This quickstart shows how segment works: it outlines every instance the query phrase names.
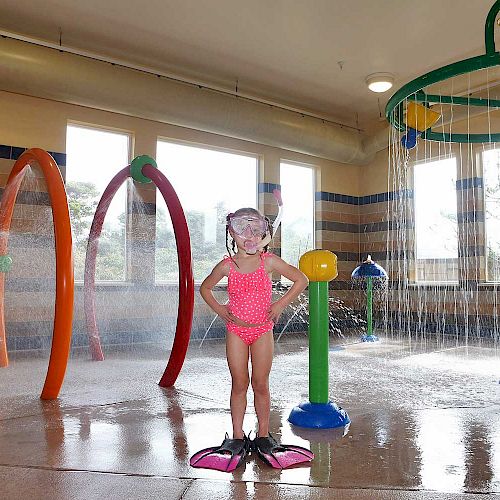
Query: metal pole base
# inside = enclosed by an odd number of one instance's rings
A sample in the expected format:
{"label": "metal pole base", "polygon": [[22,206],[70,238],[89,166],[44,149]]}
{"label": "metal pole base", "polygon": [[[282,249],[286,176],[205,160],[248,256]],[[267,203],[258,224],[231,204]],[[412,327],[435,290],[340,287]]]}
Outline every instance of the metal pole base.
{"label": "metal pole base", "polygon": [[350,423],[349,417],[346,411],[332,402],[324,403],[312,403],[308,401],[300,404],[291,411],[288,421],[292,424],[301,427],[309,428],[326,429],[343,427]]}

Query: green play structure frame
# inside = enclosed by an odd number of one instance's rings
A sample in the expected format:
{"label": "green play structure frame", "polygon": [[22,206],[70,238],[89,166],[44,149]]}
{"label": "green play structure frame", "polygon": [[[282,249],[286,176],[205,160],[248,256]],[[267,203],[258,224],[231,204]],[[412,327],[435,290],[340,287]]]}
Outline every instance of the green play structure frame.
{"label": "green play structure frame", "polygon": [[[429,72],[413,80],[399,89],[388,101],[385,112],[387,119],[394,128],[405,133],[406,127],[404,120],[404,101],[409,100],[420,102],[427,106],[437,103],[471,106],[480,106],[494,108],[500,108],[500,100],[494,99],[477,98],[426,94],[422,89],[428,86],[451,78],[460,75],[500,65],[500,52],[495,51],[494,30],[495,21],[500,8],[500,0],[496,0],[488,13],[485,24],[485,54],[456,62]],[[434,141],[461,143],[479,143],[500,142],[500,133],[453,134],[434,131],[430,128],[422,133],[422,138]]]}

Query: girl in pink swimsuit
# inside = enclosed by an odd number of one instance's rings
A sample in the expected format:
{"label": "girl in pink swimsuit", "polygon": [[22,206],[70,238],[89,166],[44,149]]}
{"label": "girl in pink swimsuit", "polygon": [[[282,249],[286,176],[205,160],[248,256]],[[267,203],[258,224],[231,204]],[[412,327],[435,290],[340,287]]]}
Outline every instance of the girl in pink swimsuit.
{"label": "girl in pink swimsuit", "polygon": [[[246,439],[243,429],[243,422],[247,401],[247,392],[250,381],[248,364],[250,359],[252,365],[251,382],[254,395],[254,404],[258,422],[258,437],[267,437],[269,433],[270,399],[269,388],[269,376],[272,363],[274,346],[272,328],[282,312],[307,287],[307,278],[300,270],[288,264],[276,255],[267,252],[267,246],[271,232],[270,221],[253,208],[243,208],[227,216],[226,243],[229,255],[218,263],[200,287],[200,293],[209,306],[226,322],[228,334],[226,336],[226,352],[228,364],[232,379],[231,397],[230,401],[233,431],[233,439]],[[272,303],[272,283],[270,277],[271,272],[276,272],[288,278],[293,284],[285,295]],[[220,304],[214,297],[212,290],[224,277],[228,277],[228,289],[229,301],[227,305]],[[232,256],[227,241],[230,236],[233,254]]]}

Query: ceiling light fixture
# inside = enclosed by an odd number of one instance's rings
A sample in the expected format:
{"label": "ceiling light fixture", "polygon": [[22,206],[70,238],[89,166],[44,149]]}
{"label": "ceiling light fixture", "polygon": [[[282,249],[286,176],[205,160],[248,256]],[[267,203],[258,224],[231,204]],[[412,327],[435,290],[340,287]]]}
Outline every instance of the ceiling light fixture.
{"label": "ceiling light fixture", "polygon": [[393,85],[394,81],[394,76],[390,73],[374,73],[366,76],[366,83],[369,89],[374,92],[380,93],[385,92],[390,89]]}

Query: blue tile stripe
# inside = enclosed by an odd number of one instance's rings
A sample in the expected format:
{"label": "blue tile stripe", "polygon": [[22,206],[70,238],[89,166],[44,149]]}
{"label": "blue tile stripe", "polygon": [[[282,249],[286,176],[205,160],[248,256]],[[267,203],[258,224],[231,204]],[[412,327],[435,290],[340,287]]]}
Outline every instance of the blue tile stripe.
{"label": "blue tile stripe", "polygon": [[484,222],[485,220],[485,216],[483,211],[474,211],[458,213],[457,215],[457,219],[458,223]]}
{"label": "blue tile stripe", "polygon": [[458,251],[458,258],[469,257],[480,257],[485,256],[485,249],[484,245],[470,245],[465,247],[459,246]]}
{"label": "blue tile stripe", "polygon": [[16,248],[54,248],[54,236],[49,236],[30,233],[21,233],[13,232],[9,238],[9,247]]}
{"label": "blue tile stripe", "polygon": [[376,232],[398,230],[410,229],[414,227],[414,222],[412,219],[408,219],[405,221],[393,220],[368,223],[363,223],[359,224],[359,233]]}
{"label": "blue tile stripe", "polygon": [[[143,343],[157,342],[161,341],[164,335],[162,332],[154,331],[135,331],[131,332],[123,332],[101,333],[101,343],[104,345],[125,345]],[[12,335],[7,337],[7,347],[9,351],[20,351],[46,349],[50,349],[52,342],[52,335],[40,333],[33,335]],[[71,348],[88,347],[88,337],[86,333],[73,333],[71,343]],[[29,325],[36,322],[23,322],[23,330],[33,332],[33,327]],[[43,330],[49,331],[52,326],[52,322],[45,322]]]}
{"label": "blue tile stripe", "polygon": [[[21,155],[27,148],[5,145],[0,145],[0,158],[3,159],[17,160]],[[49,154],[52,156],[59,166],[66,166],[67,157],[66,153],[54,152],[49,151]]]}
{"label": "blue tile stripe", "polygon": [[359,197],[347,195],[336,193],[325,192],[321,191],[315,193],[315,201],[327,201],[347,204],[358,205],[359,203]]}
{"label": "blue tile stripe", "polygon": [[26,149],[27,148],[15,147],[13,146],[11,149],[11,159],[16,160],[17,160]]}
{"label": "blue tile stripe", "polygon": [[[49,194],[47,192],[29,191],[19,191],[16,199],[16,203],[29,205],[44,206],[51,206]],[[5,188],[0,188],[0,199],[3,194]]]}
{"label": "blue tile stripe", "polygon": [[276,189],[281,190],[281,186],[279,184],[264,182],[260,182],[258,185],[258,193],[272,193],[274,189]]}
{"label": "blue tile stripe", "polygon": [[363,205],[382,202],[386,202],[395,200],[400,199],[410,199],[414,197],[413,190],[409,189],[399,191],[379,193],[371,195],[364,196],[359,198],[359,205]]}
{"label": "blue tile stripe", "polygon": [[11,336],[13,335],[7,337],[7,347],[8,351],[19,351],[39,349],[48,349],[50,346],[50,336],[33,335],[27,336]]}
{"label": "blue tile stripe", "polygon": [[456,190],[462,190],[476,188],[483,188],[484,186],[483,178],[481,177],[471,177],[473,178],[468,178],[460,179],[456,181]]}
{"label": "blue tile stripe", "polygon": [[413,227],[413,222],[409,220],[404,223],[401,221],[384,221],[369,223],[356,224],[339,222],[319,220],[315,224],[315,229],[318,230],[342,232],[355,233],[361,233],[359,234],[375,232],[388,231],[396,229],[411,228]]}
{"label": "blue tile stripe", "polygon": [[331,231],[353,233],[359,233],[359,225],[357,224],[338,222],[316,220],[315,225],[315,230]]}
{"label": "blue tile stripe", "polygon": [[5,159],[11,159],[11,146],[4,145],[0,145],[0,158]]}
{"label": "blue tile stripe", "polygon": [[415,259],[415,254],[414,250],[408,250],[400,249],[402,250],[388,251],[390,252],[384,251],[374,251],[366,250],[363,254],[370,254],[374,261],[383,261],[388,260],[392,261],[397,260],[402,260]]}
{"label": "blue tile stripe", "polygon": [[375,203],[392,201],[398,199],[413,198],[413,191],[409,189],[396,192],[385,192],[359,197],[341,194],[321,191],[315,193],[315,201],[325,201],[355,205],[363,205]]}
{"label": "blue tile stripe", "polygon": [[54,152],[49,152],[49,153],[54,159],[58,165],[59,166],[66,166],[67,158],[67,157],[66,153]]}
{"label": "blue tile stripe", "polygon": [[156,204],[143,202],[133,201],[131,204],[130,209],[130,213],[132,213],[144,215],[155,215],[156,213]]}

